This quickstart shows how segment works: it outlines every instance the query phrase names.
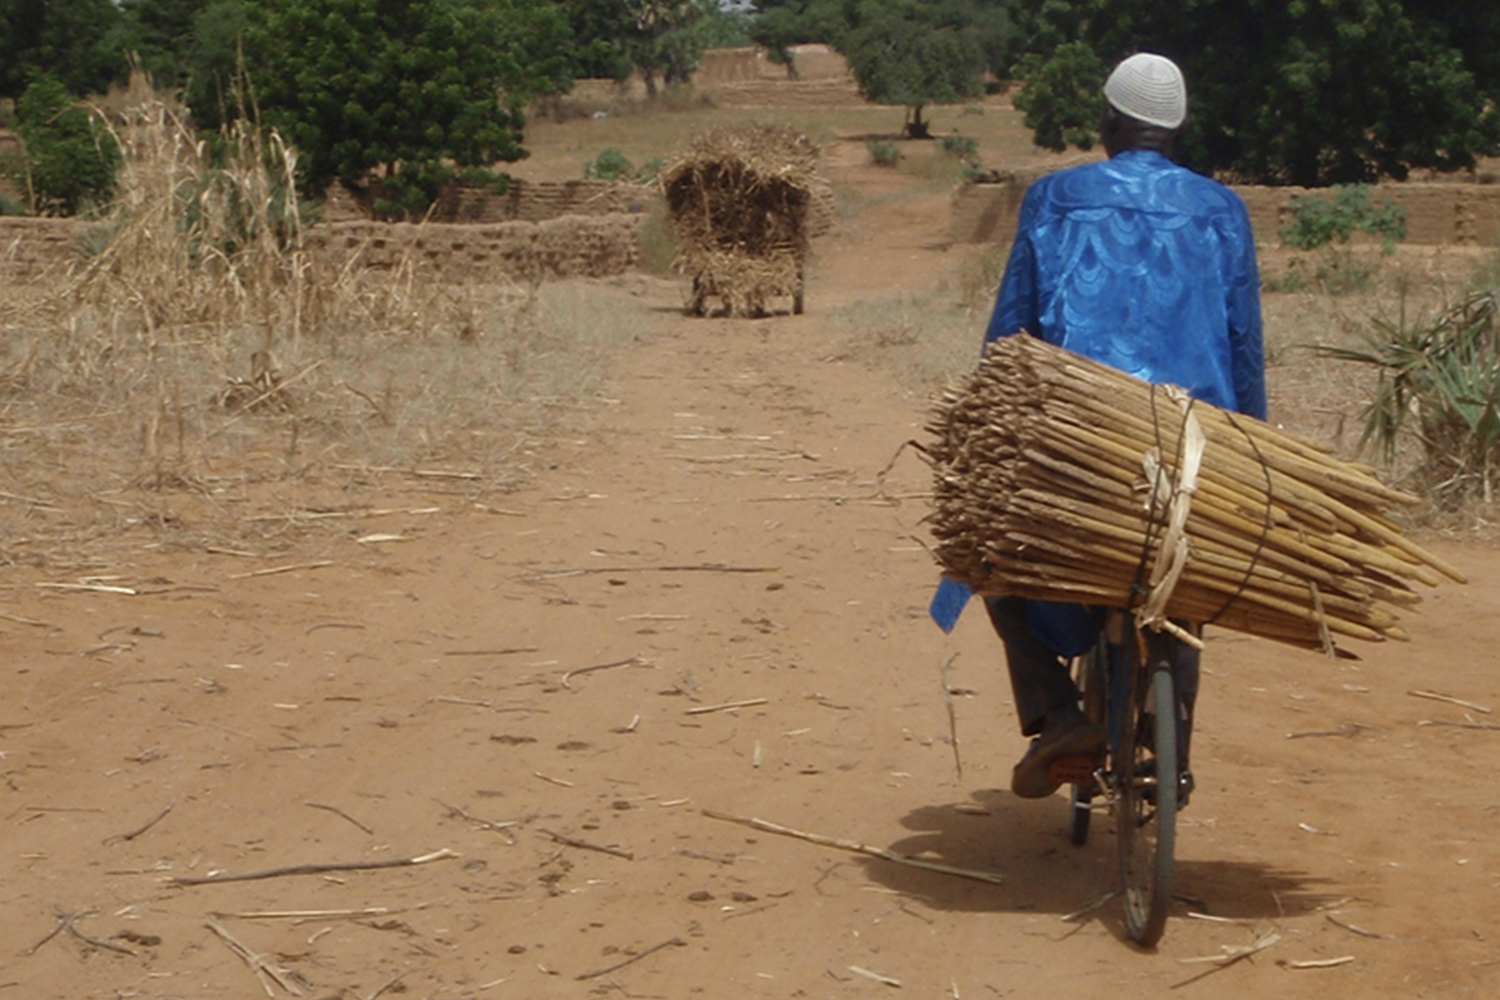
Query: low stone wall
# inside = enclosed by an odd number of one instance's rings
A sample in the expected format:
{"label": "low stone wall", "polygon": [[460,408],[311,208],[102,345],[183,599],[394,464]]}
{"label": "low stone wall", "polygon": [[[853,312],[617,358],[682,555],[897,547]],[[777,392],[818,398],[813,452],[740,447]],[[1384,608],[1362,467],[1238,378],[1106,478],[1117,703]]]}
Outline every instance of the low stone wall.
{"label": "low stone wall", "polygon": [[[391,224],[362,220],[323,223],[305,235],[311,252],[331,255],[339,267],[358,254],[358,266],[393,269],[409,260],[437,281],[488,281],[506,276],[524,282],[577,277],[609,277],[632,270],[639,258],[639,213],[566,217],[539,222],[511,221],[488,224]],[[0,285],[33,282],[61,272],[79,258],[79,241],[86,225],[72,220],[0,217]]]}
{"label": "low stone wall", "polygon": [[[1453,182],[1411,182],[1372,185],[1369,199],[1377,205],[1387,197],[1407,211],[1407,245],[1486,246],[1500,241],[1500,185]],[[1008,242],[1013,236],[1024,191],[1040,172],[1029,175],[1011,175],[997,183],[964,185],[955,190],[951,203],[950,239],[959,243]],[[1277,244],[1280,232],[1291,220],[1291,204],[1294,198],[1317,191],[1292,187],[1234,186],[1234,190],[1245,200],[1258,244]]]}
{"label": "low stone wall", "polygon": [[522,281],[538,281],[577,277],[606,277],[622,274],[634,267],[639,257],[639,214],[618,214],[595,216],[570,216],[538,222],[513,221],[490,224],[391,224],[366,221],[341,222],[315,228],[308,236],[311,248],[333,255],[340,267],[357,254],[359,266],[394,269],[409,260],[445,281],[493,280],[503,275]]}
{"label": "low stone wall", "polygon": [[[515,179],[503,196],[472,188],[453,187],[444,191],[433,208],[432,221],[450,223],[496,223],[512,221],[540,222],[565,216],[592,216],[644,212],[651,200],[659,196],[654,186],[581,178],[561,181],[531,181]],[[323,217],[328,223],[368,219],[368,214],[342,186],[334,185],[324,202]]]}

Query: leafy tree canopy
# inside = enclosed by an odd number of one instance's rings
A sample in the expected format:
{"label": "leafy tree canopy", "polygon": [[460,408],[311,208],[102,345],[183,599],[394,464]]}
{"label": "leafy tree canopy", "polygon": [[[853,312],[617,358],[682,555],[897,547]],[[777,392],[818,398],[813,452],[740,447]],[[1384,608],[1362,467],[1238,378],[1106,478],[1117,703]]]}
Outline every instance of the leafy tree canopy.
{"label": "leafy tree canopy", "polygon": [[908,135],[927,136],[927,127],[921,116],[926,105],[953,103],[982,94],[986,72],[1002,64],[1010,27],[1002,0],[761,0],[755,5],[760,12],[752,28],[752,36],[785,62],[791,46],[805,42],[825,42],[844,54],[865,98],[880,103],[904,105],[908,110]]}
{"label": "leafy tree canopy", "polygon": [[0,97],[19,98],[33,80],[46,73],[75,95],[105,92],[110,83],[123,78],[128,69],[125,53],[125,19],[112,0],[0,0]]}
{"label": "leafy tree canopy", "polygon": [[1189,117],[1177,144],[1181,159],[1197,169],[1257,182],[1317,185],[1405,178],[1413,168],[1471,169],[1477,156],[1500,153],[1500,4],[1438,0],[1013,0],[1019,40],[1014,72],[1025,80],[1017,99],[1040,146],[1090,145],[1101,102],[1094,78],[1132,51],[1155,51],[1181,64],[1189,86]]}
{"label": "leafy tree canopy", "polygon": [[381,174],[381,187],[401,195],[393,210],[415,210],[430,201],[450,164],[476,169],[526,156],[521,144],[525,105],[536,95],[566,88],[571,82],[571,31],[559,7],[544,0],[254,0],[245,40],[246,62],[255,101],[266,124],[277,126],[299,151],[299,181],[310,194],[321,193],[335,177],[358,189],[372,170]]}

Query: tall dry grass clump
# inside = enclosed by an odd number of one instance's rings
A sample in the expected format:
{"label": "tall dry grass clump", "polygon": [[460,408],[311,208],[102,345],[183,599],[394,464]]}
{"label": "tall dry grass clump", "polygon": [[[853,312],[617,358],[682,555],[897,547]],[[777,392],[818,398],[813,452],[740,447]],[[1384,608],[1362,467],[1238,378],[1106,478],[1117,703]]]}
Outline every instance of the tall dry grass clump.
{"label": "tall dry grass clump", "polygon": [[359,228],[366,243],[313,226],[296,193],[296,152],[277,135],[243,124],[204,142],[170,103],[136,80],[123,110],[111,113],[111,128],[125,156],[113,214],[84,232],[77,255],[30,283],[0,275],[0,490],[70,511],[41,526],[13,504],[0,509],[0,562],[37,559],[26,550],[44,546],[53,562],[62,538],[104,537],[141,524],[203,542],[263,532],[262,511],[354,502],[349,492],[402,481],[477,494],[525,481],[534,444],[579,419],[612,351],[645,331],[645,313],[623,289],[520,283],[498,272],[454,282],[419,254],[420,238],[392,242],[411,250],[375,253],[385,229]]}
{"label": "tall dry grass clump", "polygon": [[603,351],[640,331],[636,316],[614,304],[594,304],[498,274],[479,282],[447,283],[413,254],[374,267],[361,245],[328,251],[306,231],[308,211],[295,196],[296,152],[275,135],[243,122],[209,142],[195,135],[174,107],[138,79],[111,127],[126,156],[113,213],[84,239],[93,248],[43,280],[5,289],[0,299],[0,387],[6,398],[5,444],[34,487],[86,492],[100,485],[200,489],[206,484],[316,476],[321,471],[452,463],[473,471],[465,481],[502,485],[514,479],[529,441],[594,384]]}

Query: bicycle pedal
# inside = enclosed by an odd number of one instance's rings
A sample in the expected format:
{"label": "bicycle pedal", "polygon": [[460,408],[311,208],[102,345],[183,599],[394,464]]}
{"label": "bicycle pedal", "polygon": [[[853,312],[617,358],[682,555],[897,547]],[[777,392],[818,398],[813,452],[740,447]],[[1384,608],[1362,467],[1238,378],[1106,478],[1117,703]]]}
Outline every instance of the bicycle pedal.
{"label": "bicycle pedal", "polygon": [[1058,757],[1047,766],[1050,779],[1060,784],[1093,784],[1095,771],[1097,764],[1096,760],[1092,755],[1075,754]]}

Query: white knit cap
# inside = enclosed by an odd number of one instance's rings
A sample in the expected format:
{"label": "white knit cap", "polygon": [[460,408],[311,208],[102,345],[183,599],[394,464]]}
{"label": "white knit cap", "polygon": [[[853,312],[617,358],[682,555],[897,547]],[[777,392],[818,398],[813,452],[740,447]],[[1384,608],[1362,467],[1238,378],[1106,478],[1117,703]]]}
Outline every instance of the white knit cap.
{"label": "white knit cap", "polygon": [[1167,129],[1177,129],[1185,119],[1187,98],[1182,73],[1175,63],[1163,56],[1149,53],[1139,53],[1122,61],[1111,74],[1104,85],[1104,93],[1110,104],[1122,113],[1146,123]]}

